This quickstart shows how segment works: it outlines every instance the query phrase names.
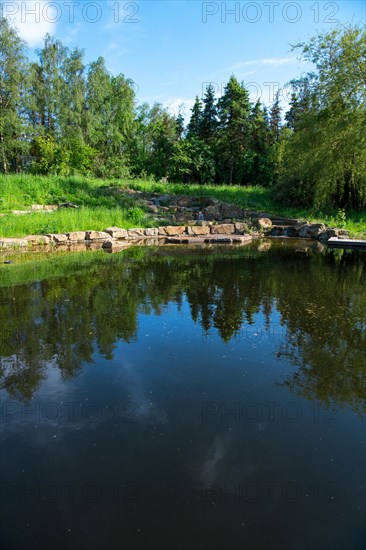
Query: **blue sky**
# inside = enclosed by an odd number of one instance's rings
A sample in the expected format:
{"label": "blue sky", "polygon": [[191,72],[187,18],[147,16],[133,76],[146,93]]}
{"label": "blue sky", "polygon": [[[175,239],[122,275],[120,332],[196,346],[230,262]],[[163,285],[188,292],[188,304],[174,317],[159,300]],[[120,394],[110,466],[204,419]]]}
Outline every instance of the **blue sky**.
{"label": "blue sky", "polygon": [[[190,0],[182,1],[168,0],[122,1],[96,0],[18,1],[1,0],[3,14],[15,23],[21,35],[30,45],[30,55],[34,55],[34,49],[41,46],[45,32],[55,35],[71,48],[78,46],[84,49],[87,62],[103,56],[110,71],[115,74],[120,73],[134,80],[138,102],[159,102],[167,106],[176,114],[181,103],[185,104],[187,116],[197,93],[201,97],[207,83],[213,83],[218,94],[233,73],[248,86],[253,101],[258,97],[266,104],[271,103],[275,91],[309,68],[297,59],[297,54],[291,51],[291,45],[306,40],[317,32],[327,31],[338,24],[357,23],[365,25],[366,19],[366,3],[362,0],[315,1],[311,0],[289,1],[284,0],[231,2]],[[286,88],[282,94],[285,102],[287,96]]]}

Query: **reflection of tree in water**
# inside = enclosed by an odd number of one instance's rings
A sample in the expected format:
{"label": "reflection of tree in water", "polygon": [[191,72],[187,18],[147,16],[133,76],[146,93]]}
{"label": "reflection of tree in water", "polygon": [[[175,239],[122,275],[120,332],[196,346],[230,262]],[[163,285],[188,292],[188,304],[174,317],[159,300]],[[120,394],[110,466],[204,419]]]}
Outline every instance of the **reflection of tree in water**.
{"label": "reflection of tree in water", "polygon": [[284,383],[288,388],[309,399],[317,399],[327,404],[350,405],[357,412],[366,412],[366,288],[366,256],[352,252],[340,255],[330,254],[324,257],[319,257],[309,264],[306,274],[307,281],[302,287],[301,301],[297,302],[295,289],[289,284],[286,295],[279,296],[278,307],[281,312],[282,320],[286,327],[286,337],[279,347],[278,356],[287,358],[298,370]]}
{"label": "reflection of tree in water", "polygon": [[129,250],[122,258],[117,256],[91,262],[90,269],[74,270],[66,263],[64,271],[42,281],[0,289],[0,342],[1,346],[0,373],[1,385],[13,396],[28,400],[41,383],[47,365],[55,364],[64,378],[76,375],[83,362],[92,362],[95,351],[108,359],[113,358],[114,347],[119,340],[129,342],[137,338],[138,329],[137,322],[139,312],[160,314],[171,301],[180,307],[186,296],[193,320],[207,332],[214,328],[226,343],[240,331],[244,323],[254,323],[256,314],[262,313],[268,329],[272,310],[276,308],[281,313],[281,323],[287,329],[277,351],[278,356],[285,357],[298,368],[284,385],[308,398],[350,405],[356,410],[362,410],[365,402],[366,356],[366,329],[365,255],[352,253],[299,256],[289,249],[275,250],[261,256],[249,251],[233,254],[156,254],[153,249]]}

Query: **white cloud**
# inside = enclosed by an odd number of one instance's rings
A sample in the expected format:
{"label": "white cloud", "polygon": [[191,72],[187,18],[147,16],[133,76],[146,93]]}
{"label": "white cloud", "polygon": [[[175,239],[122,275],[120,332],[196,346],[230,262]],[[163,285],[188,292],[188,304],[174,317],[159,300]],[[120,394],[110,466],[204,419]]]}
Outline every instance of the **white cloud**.
{"label": "white cloud", "polygon": [[296,61],[294,58],[290,58],[286,57],[288,58],[266,58],[255,60],[239,62],[231,67],[231,70],[235,70],[241,68],[254,65],[261,66],[268,65],[277,66],[282,65]]}
{"label": "white cloud", "polygon": [[161,103],[166,107],[167,107],[169,111],[173,116],[178,117],[180,105],[183,107],[183,114],[185,118],[189,120],[191,115],[190,109],[192,108],[194,103],[194,99],[186,99],[180,97],[172,98],[166,99]]}
{"label": "white cloud", "polygon": [[2,2],[1,10],[1,14],[8,19],[11,24],[18,30],[20,36],[27,42],[30,47],[34,47],[42,44],[44,36],[48,33],[54,34],[57,21],[60,15],[57,9],[55,2],[51,3],[45,0],[30,0],[24,1],[17,0],[13,1],[6,1]]}

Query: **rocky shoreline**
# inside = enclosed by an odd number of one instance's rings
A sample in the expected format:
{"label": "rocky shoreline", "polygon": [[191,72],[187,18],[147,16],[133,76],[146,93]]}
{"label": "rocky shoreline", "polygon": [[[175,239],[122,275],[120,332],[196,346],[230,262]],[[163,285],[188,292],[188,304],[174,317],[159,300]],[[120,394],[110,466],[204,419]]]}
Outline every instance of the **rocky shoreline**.
{"label": "rocky shoreline", "polygon": [[[349,231],[337,228],[331,228],[319,223],[310,223],[303,220],[274,216],[267,213],[244,209],[234,204],[223,203],[214,198],[208,197],[174,196],[149,194],[128,190],[129,194],[134,193],[138,203],[156,215],[154,222],[161,221],[161,212],[165,216],[165,220],[172,225],[162,225],[158,227],[125,229],[117,227],[109,227],[102,231],[76,231],[59,234],[29,235],[23,238],[0,238],[0,249],[41,249],[52,247],[83,245],[98,245],[98,248],[113,249],[126,247],[129,243],[133,244],[142,239],[150,244],[157,244],[162,241],[168,244],[211,243],[244,244],[250,242],[253,237],[281,237],[316,240],[325,243],[332,237],[345,238],[349,237]],[[56,209],[51,206],[39,205],[38,209],[51,212]],[[197,221],[197,217],[203,217],[205,221]],[[34,204],[31,211],[38,210]]]}

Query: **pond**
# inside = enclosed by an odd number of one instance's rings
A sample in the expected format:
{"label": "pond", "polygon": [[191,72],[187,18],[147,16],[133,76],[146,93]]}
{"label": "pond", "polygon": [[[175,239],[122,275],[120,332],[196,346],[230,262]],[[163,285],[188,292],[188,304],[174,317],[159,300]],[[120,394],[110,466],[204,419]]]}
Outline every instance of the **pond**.
{"label": "pond", "polygon": [[254,243],[247,247],[135,247],[114,255],[98,252],[51,255],[44,259],[28,254],[15,256],[13,265],[0,265],[0,397],[1,547],[10,550],[89,549],[280,550],[360,550],[365,541],[366,260],[364,252],[323,249],[280,241],[265,246]]}

